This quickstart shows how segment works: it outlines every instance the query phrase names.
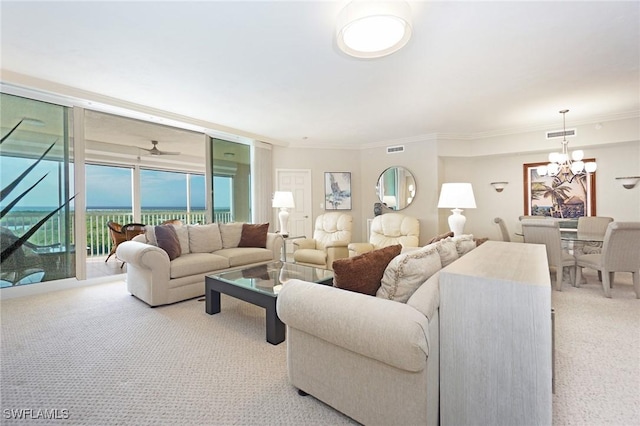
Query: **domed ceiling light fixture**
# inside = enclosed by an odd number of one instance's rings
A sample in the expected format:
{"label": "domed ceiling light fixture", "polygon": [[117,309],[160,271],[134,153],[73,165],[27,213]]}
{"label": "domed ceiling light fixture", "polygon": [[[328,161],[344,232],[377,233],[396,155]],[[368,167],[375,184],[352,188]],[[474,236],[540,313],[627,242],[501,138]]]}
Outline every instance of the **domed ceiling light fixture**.
{"label": "domed ceiling light fixture", "polygon": [[339,48],[350,56],[368,59],[381,57],[392,54],[402,48],[409,40],[412,34],[411,15],[410,7],[406,2],[396,1],[356,1],[349,2],[341,11],[338,16],[336,30],[336,38]]}
{"label": "domed ceiling light fixture", "polygon": [[546,176],[557,177],[562,182],[572,182],[576,176],[585,175],[596,171],[597,165],[595,161],[583,163],[584,153],[582,150],[573,151],[569,156],[568,145],[566,138],[566,120],[565,122],[566,113],[570,111],[566,109],[558,112],[563,114],[563,131],[562,152],[553,152],[549,154],[549,163],[545,166],[538,166],[537,171],[540,176]]}

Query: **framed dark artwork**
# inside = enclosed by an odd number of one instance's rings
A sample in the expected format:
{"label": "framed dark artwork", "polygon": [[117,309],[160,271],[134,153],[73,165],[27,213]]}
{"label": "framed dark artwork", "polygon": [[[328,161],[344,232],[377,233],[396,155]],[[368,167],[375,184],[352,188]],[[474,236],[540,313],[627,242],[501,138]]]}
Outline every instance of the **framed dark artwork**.
{"label": "framed dark artwork", "polygon": [[325,210],[352,210],[351,184],[351,172],[325,172]]}
{"label": "framed dark artwork", "polygon": [[[577,218],[583,216],[596,216],[596,195],[595,186],[596,172],[584,174],[565,176],[561,174],[557,176],[539,176],[537,167],[547,165],[548,161],[538,163],[527,163],[523,164],[524,215],[531,216],[546,216],[558,218]],[[595,159],[585,159],[584,161],[595,161]]]}

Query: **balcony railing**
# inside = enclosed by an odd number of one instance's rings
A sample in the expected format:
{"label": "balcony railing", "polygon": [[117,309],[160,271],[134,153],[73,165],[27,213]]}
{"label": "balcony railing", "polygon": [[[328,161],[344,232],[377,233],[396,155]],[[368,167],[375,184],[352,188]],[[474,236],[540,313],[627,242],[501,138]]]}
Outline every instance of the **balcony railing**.
{"label": "balcony railing", "polygon": [[[122,224],[134,222],[131,212],[115,211],[103,211],[87,212],[86,217],[87,245],[87,252],[89,256],[101,256],[106,255],[110,252],[112,244],[108,233],[107,222],[112,221]],[[142,213],[141,221],[143,224],[156,225],[171,219],[178,219],[187,224],[205,223],[207,214],[203,211],[190,212],[184,211],[171,211],[153,210]],[[11,231],[15,236],[21,236],[26,232],[45,215],[41,212],[11,212],[0,221],[1,226]],[[61,243],[61,234],[63,215],[58,213],[48,220],[28,241],[39,246],[45,246]],[[233,217],[231,211],[217,211],[214,215],[214,222],[222,223],[233,222]],[[73,228],[69,235],[74,236]]]}

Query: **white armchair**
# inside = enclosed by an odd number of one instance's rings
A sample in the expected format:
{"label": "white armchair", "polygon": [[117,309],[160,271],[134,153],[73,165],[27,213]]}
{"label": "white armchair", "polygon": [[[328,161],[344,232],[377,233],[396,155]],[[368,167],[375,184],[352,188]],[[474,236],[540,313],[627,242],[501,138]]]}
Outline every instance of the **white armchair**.
{"label": "white armchair", "polygon": [[401,244],[403,248],[419,246],[419,223],[418,219],[399,213],[387,213],[374,218],[371,224],[369,243],[352,243],[348,245],[349,253],[349,257],[353,257],[373,250],[397,244]]}
{"label": "white armchair", "polygon": [[293,255],[295,263],[327,269],[332,269],[332,265],[334,260],[348,257],[349,253],[347,248],[352,238],[352,216],[348,214],[339,212],[331,212],[320,215],[316,218],[313,237],[312,239],[299,239],[293,240],[294,251]]}

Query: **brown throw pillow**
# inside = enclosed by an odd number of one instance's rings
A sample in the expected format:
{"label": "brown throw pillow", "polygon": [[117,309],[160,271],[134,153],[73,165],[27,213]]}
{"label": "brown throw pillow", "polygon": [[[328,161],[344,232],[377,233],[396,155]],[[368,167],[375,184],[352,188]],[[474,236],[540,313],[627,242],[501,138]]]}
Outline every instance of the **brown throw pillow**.
{"label": "brown throw pillow", "polygon": [[242,227],[242,232],[240,241],[237,247],[253,247],[266,248],[266,243],[269,223],[259,224],[248,224],[244,223]]}
{"label": "brown throw pillow", "polygon": [[454,235],[454,233],[453,232],[449,232],[447,233],[435,236],[424,245],[426,245],[431,244],[444,239],[448,237],[453,237]]}
{"label": "brown throw pillow", "polygon": [[181,255],[181,248],[179,239],[175,230],[172,225],[161,225],[155,227],[155,234],[157,242],[158,247],[164,250],[168,255],[171,261],[173,260]]}
{"label": "brown throw pillow", "polygon": [[400,254],[402,246],[399,244],[368,252],[351,258],[338,259],[333,262],[334,278],[334,286],[343,289],[375,296],[377,291],[381,284],[382,277],[387,266],[392,259]]}

